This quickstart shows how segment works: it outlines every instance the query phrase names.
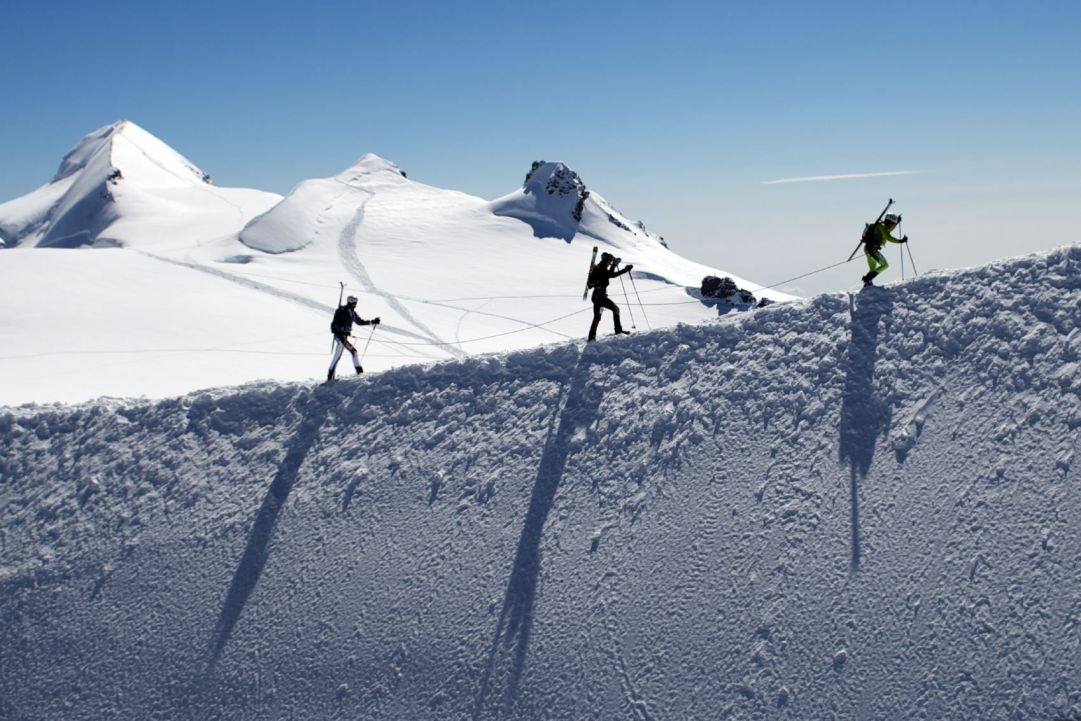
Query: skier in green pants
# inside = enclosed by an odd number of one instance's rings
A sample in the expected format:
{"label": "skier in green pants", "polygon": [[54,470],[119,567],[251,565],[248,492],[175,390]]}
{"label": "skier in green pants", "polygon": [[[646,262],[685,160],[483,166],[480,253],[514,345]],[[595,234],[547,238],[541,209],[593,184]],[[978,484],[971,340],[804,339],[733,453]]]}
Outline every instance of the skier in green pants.
{"label": "skier in green pants", "polygon": [[907,234],[899,239],[893,237],[891,233],[901,221],[901,216],[896,214],[887,214],[869,229],[864,238],[864,250],[870,271],[862,279],[865,286],[871,285],[874,278],[888,268],[888,263],[881,251],[886,242],[901,244],[908,241]]}

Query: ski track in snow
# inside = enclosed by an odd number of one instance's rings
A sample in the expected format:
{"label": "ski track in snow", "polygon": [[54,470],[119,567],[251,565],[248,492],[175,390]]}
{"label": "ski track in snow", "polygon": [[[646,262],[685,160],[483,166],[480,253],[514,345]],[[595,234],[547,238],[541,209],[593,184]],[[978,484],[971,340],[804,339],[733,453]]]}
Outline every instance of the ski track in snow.
{"label": "ski track in snow", "polygon": [[121,401],[0,412],[0,717],[74,720],[107,718],[627,719],[742,718],[1081,719],[1081,306],[1081,247],[868,291],[852,306],[842,294],[649,334],[387,371],[355,384],[272,384],[155,402]]}
{"label": "ski track in snow", "polygon": [[337,181],[356,191],[367,195],[358,208],[352,219],[345,225],[339,237],[339,252],[343,265],[368,292],[379,296],[404,319],[420,331],[426,339],[432,343],[436,350],[443,350],[451,355],[462,359],[466,356],[464,352],[443,340],[422,322],[413,315],[397,296],[381,290],[375,285],[357,253],[357,234],[363,221],[367,204],[374,198],[375,192],[356,187],[342,181]]}
{"label": "ski track in snow", "polygon": [[334,308],[311,299],[279,288],[199,263],[194,261],[169,258],[141,249],[132,249],[138,253],[148,258],[208,274],[234,283],[249,289],[259,291],[283,300],[289,301],[316,311],[325,317],[329,317],[334,312]]}
{"label": "ski track in snow", "polygon": [[[454,338],[458,345],[459,349],[464,351],[461,342],[461,327],[470,314],[475,313],[483,313],[479,310],[492,301],[486,300],[481,302],[477,309],[470,309],[454,308],[463,311],[459,317],[455,326],[454,334]],[[455,308],[448,304],[439,304],[448,307]]]}
{"label": "ski track in snow", "polygon": [[[237,284],[246,288],[267,294],[274,297],[296,303],[302,306],[318,311],[325,319],[333,315],[334,307],[320,303],[311,299],[244,276],[229,272],[195,261],[186,259],[182,260],[158,255],[142,249],[132,249],[137,253],[158,261],[175,265],[208,274]],[[429,336],[422,335],[403,329],[390,326],[384,327],[380,324],[383,331],[422,341],[430,340]],[[421,357],[415,349],[398,344],[384,337],[375,341],[403,348],[408,355]]]}

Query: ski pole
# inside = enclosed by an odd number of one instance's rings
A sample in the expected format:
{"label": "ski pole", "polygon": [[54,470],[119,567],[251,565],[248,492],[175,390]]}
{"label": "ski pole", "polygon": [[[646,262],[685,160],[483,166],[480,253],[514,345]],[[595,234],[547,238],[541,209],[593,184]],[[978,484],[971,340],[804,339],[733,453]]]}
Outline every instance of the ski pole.
{"label": "ski pole", "polygon": [[370,343],[375,330],[377,324],[373,324],[368,338],[362,351],[360,358],[362,363],[368,347]]}
{"label": "ski pole", "polygon": [[623,292],[624,298],[631,320],[631,324],[633,329],[637,329],[636,326],[632,305],[630,305],[622,274],[620,277],[621,285]]}
{"label": "ski pole", "polygon": [[[900,251],[901,266],[902,276],[902,280],[906,279],[905,278],[904,249],[905,248],[901,248]],[[898,227],[898,232],[901,232],[901,225],[899,222]],[[907,242],[903,244],[907,246]],[[903,232],[902,233],[902,237],[904,237]]]}
{"label": "ski pole", "polygon": [[648,321],[645,310],[636,287],[633,276],[633,272],[628,274],[630,278],[632,287],[636,296],[637,300],[639,304],[642,315],[647,326],[647,330],[651,330],[651,327]]}
{"label": "ski pole", "polygon": [[908,242],[906,242],[905,245],[908,250],[909,256],[910,261],[913,268],[914,275],[917,277],[919,275],[915,265],[914,259],[912,256],[910,246]]}

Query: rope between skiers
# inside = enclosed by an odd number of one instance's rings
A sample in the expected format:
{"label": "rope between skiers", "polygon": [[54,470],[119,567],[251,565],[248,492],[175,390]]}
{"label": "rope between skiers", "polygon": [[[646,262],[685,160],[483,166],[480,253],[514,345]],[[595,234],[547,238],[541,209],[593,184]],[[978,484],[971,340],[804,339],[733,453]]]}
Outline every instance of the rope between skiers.
{"label": "rope between skiers", "polygon": [[[334,366],[344,350],[351,352],[357,373],[362,373],[361,361],[372,343],[385,348],[447,348],[502,338],[533,330],[542,330],[566,338],[575,337],[547,326],[593,311],[594,320],[587,340],[595,340],[598,323],[605,309],[613,315],[615,335],[629,332],[621,328],[619,306],[607,296],[609,280],[619,278],[625,309],[630,317],[632,327],[637,328],[633,304],[638,304],[644,324],[651,329],[645,310],[646,306],[708,305],[722,299],[703,295],[693,288],[685,288],[690,298],[681,301],[659,302],[643,302],[641,295],[680,287],[667,281],[658,287],[639,292],[631,264],[620,267],[622,260],[605,251],[597,262],[598,248],[594,246],[583,301],[593,289],[592,308],[586,307],[537,323],[515,317],[481,310],[487,302],[508,299],[567,299],[567,293],[478,296],[437,299],[396,296],[401,300],[461,310],[463,319],[471,313],[520,324],[524,327],[463,339],[447,340],[398,340],[385,334],[377,337],[374,330],[380,325],[380,318],[364,319],[356,314],[357,296],[350,295],[344,305],[345,284],[340,281],[337,310],[331,328],[335,340],[332,346],[333,359],[327,380],[334,378]],[[758,291],[774,289],[846,265],[855,259],[862,247],[871,270],[863,279],[866,286],[888,266],[880,251],[885,243],[903,244],[901,251],[901,271],[904,278],[906,250],[912,271],[918,275],[907,236],[895,237],[891,231],[900,232],[901,215],[885,213],[894,202],[892,198],[875,222],[866,224],[859,244],[848,259],[806,272],[773,284],[758,287]],[[225,353],[276,356],[297,356],[320,355],[312,352],[298,352],[243,348],[248,345],[288,340],[279,337],[236,344],[228,347],[67,350],[69,354],[90,356],[103,355],[208,353]],[[325,288],[326,284],[239,271],[236,278],[259,277],[281,282]],[[371,326],[360,353],[352,343],[357,339],[352,333],[353,323]],[[426,358],[420,351],[405,353],[380,353],[371,357],[396,358]],[[50,353],[0,355],[0,361],[20,360],[44,356]],[[475,309],[451,304],[468,301],[486,301]],[[391,328],[390,334],[419,337],[406,330]],[[665,280],[661,277],[639,271],[639,278]],[[630,293],[624,281],[623,274],[630,278]]]}
{"label": "rope between skiers", "polygon": [[[469,296],[433,299],[423,299],[404,296],[398,296],[404,300],[436,305],[458,302],[471,301],[553,299],[566,298],[566,293],[561,294],[524,294],[481,296]],[[804,278],[847,264],[851,260],[846,260],[766,286],[760,286],[759,290],[773,289]],[[331,288],[329,284],[282,278],[268,275],[243,272],[238,277],[260,278],[321,288]],[[659,287],[639,290],[635,288],[632,292],[639,296],[669,290],[671,285],[664,285]],[[646,302],[637,304],[648,306],[665,306],[697,303],[701,301],[687,301],[652,303]],[[632,285],[634,285],[634,275],[630,274]],[[353,290],[346,285],[346,290]],[[911,258],[910,248],[908,251]]]}
{"label": "rope between skiers", "polygon": [[527,331],[533,328],[539,328],[589,311],[591,309],[580,309],[571,313],[537,324],[531,324],[527,327],[470,339],[441,342],[416,342],[384,341],[376,340],[375,343],[384,342],[391,342],[396,345],[415,347],[416,346],[443,346],[477,342],[506,336]]}
{"label": "rope between skiers", "polygon": [[[399,341],[369,336],[368,341],[374,344],[415,347],[437,347],[478,342],[512,335],[534,329],[545,329],[549,325],[591,311],[588,307],[549,320],[537,323],[506,317],[514,322],[522,323],[525,327],[473,338],[442,342],[425,341],[421,342]],[[157,353],[230,353],[260,355],[300,356],[323,355],[319,353],[257,350],[237,348],[164,348],[108,350],[70,350],[68,354],[85,355],[115,355]],[[846,260],[767,286],[760,289],[770,289],[852,262]],[[703,300],[694,299],[685,301],[665,302],[638,302],[642,306],[667,306],[693,304],[701,304]],[[26,359],[46,356],[52,353],[0,355],[0,361]],[[491,299],[554,297],[566,297],[562,295],[546,296],[495,296]],[[490,298],[460,298],[452,300],[486,300]],[[373,355],[373,357],[400,357],[394,354]],[[443,305],[442,301],[423,301],[435,305]],[[666,288],[643,290],[642,294]],[[566,335],[554,330],[550,332]]]}
{"label": "rope between skiers", "polygon": [[850,260],[846,260],[791,278],[775,284],[761,287],[760,290],[766,290],[776,288],[794,281],[814,275],[846,264],[850,262]]}

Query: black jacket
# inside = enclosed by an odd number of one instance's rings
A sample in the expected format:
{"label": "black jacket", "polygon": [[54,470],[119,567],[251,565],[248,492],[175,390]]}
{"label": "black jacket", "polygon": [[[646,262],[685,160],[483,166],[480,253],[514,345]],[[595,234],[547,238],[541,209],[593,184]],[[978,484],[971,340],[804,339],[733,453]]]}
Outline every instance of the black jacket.
{"label": "black jacket", "polygon": [[631,266],[626,266],[622,269],[618,271],[612,271],[603,266],[598,265],[593,271],[590,277],[590,285],[593,289],[592,298],[607,296],[607,290],[610,280],[627,272],[631,269]]}
{"label": "black jacket", "polygon": [[364,319],[358,316],[353,308],[347,306],[340,306],[335,312],[331,325],[331,330],[334,335],[346,337],[351,334],[353,323],[360,325],[370,325],[373,321]]}

